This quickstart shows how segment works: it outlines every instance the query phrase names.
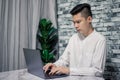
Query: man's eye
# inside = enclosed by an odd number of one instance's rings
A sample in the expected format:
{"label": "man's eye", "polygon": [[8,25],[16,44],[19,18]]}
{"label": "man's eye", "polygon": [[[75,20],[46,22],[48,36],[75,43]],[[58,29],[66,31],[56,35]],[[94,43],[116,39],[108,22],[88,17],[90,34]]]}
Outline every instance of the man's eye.
{"label": "man's eye", "polygon": [[76,21],[76,23],[80,23],[80,21]]}

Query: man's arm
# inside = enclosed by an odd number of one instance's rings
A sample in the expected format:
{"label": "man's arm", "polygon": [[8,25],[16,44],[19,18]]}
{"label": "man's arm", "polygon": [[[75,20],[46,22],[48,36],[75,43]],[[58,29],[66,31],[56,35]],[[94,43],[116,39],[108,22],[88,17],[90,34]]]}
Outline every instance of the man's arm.
{"label": "man's arm", "polygon": [[51,68],[51,70],[49,74],[52,75],[58,73],[68,74],[69,72],[69,68],[65,66],[69,65],[69,54],[70,56],[69,52],[70,48],[70,43],[69,45],[70,42],[70,40],[64,52],[60,58],[54,63],[50,63],[46,64],[43,68],[45,71],[46,73],[48,69]]}
{"label": "man's arm", "polygon": [[69,65],[69,60],[70,62],[69,58],[70,60],[70,52],[72,45],[71,47],[72,37],[69,41],[69,42],[66,48],[65,49],[65,50],[58,60],[54,63],[56,66],[65,66]]}

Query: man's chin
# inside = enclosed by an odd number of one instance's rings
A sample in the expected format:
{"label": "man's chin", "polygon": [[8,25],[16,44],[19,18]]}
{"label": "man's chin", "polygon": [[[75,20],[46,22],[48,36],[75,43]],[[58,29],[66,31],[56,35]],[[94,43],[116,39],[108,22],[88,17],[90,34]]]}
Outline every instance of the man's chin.
{"label": "man's chin", "polygon": [[77,31],[78,33],[83,34],[82,31],[78,30]]}

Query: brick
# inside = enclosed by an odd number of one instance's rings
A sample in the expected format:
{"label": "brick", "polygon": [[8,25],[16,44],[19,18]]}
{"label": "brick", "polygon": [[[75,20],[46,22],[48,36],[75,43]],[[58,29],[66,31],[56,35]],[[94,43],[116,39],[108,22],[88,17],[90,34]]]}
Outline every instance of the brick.
{"label": "brick", "polygon": [[119,69],[119,73],[120,71],[120,63],[115,63],[114,66],[119,68],[118,71]]}
{"label": "brick", "polygon": [[59,4],[62,4],[68,2],[68,0],[57,0],[58,5]]}
{"label": "brick", "polygon": [[58,11],[58,15],[63,14],[63,11]]}
{"label": "brick", "polygon": [[118,32],[119,28],[120,27],[114,26],[107,26],[107,30],[112,32],[112,35],[116,33],[117,34],[116,32]]}
{"label": "brick", "polygon": [[97,8],[95,7],[91,7],[91,10],[95,10]]}
{"label": "brick", "polygon": [[120,53],[113,53],[113,58],[120,58]]}
{"label": "brick", "polygon": [[118,36],[110,36],[109,39],[114,41],[115,40],[116,40],[120,37]]}
{"label": "brick", "polygon": [[116,12],[120,12],[120,8],[111,9],[113,10],[111,11],[115,13]]}
{"label": "brick", "polygon": [[111,58],[111,62],[120,63],[120,59],[118,58]]}
{"label": "brick", "polygon": [[103,24],[105,25],[103,26],[114,26],[116,24],[112,22],[107,22]]}
{"label": "brick", "polygon": [[116,3],[120,2],[120,0],[115,0]]}
{"label": "brick", "polygon": [[59,7],[65,7],[70,5],[70,3],[62,3],[64,4],[59,4],[58,8]]}
{"label": "brick", "polygon": [[92,22],[99,22],[99,19],[93,19]]}
{"label": "brick", "polygon": [[120,12],[115,14],[117,15],[116,16],[120,17]]}
{"label": "brick", "polygon": [[104,24],[102,22],[100,23],[93,22],[92,25],[93,23],[93,27],[97,28],[98,27],[99,28],[104,26]]}
{"label": "brick", "polygon": [[96,29],[101,32],[105,32],[106,33],[105,31],[107,31],[107,28],[105,26],[104,28],[102,27]]}
{"label": "brick", "polygon": [[120,17],[112,17],[111,21],[120,21]]}
{"label": "brick", "polygon": [[60,27],[61,29],[64,28],[68,28],[70,26],[65,25],[61,25]]}
{"label": "brick", "polygon": [[92,11],[93,14],[97,14],[101,13],[100,9],[99,11],[94,10],[96,11]]}
{"label": "brick", "polygon": [[71,14],[67,14],[64,16],[68,17],[72,17]]}
{"label": "brick", "polygon": [[111,34],[111,32],[101,32],[101,34],[103,34],[105,36],[110,36]]}
{"label": "brick", "polygon": [[114,54],[120,54],[120,50],[116,49],[117,50],[112,50]]}
{"label": "brick", "polygon": [[117,36],[118,35],[119,37],[118,30],[119,32],[119,28],[118,27],[114,27],[114,30],[112,31],[112,35]]}
{"label": "brick", "polygon": [[[118,39],[117,44],[120,44],[120,40],[119,41]],[[119,49],[120,49],[120,48],[119,47]]]}

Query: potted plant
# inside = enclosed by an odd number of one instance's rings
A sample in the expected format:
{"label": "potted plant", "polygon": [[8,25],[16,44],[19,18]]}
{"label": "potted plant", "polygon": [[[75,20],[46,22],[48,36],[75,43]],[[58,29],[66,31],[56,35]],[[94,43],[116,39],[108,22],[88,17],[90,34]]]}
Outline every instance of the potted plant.
{"label": "potted plant", "polygon": [[40,47],[36,49],[39,49],[41,53],[41,57],[44,64],[48,63],[49,62],[54,62],[55,60],[56,52],[57,48],[56,50],[56,45],[58,41],[58,34],[57,29],[54,28],[51,21],[46,19],[41,19],[39,23],[37,34],[37,39],[40,44],[41,48]]}

